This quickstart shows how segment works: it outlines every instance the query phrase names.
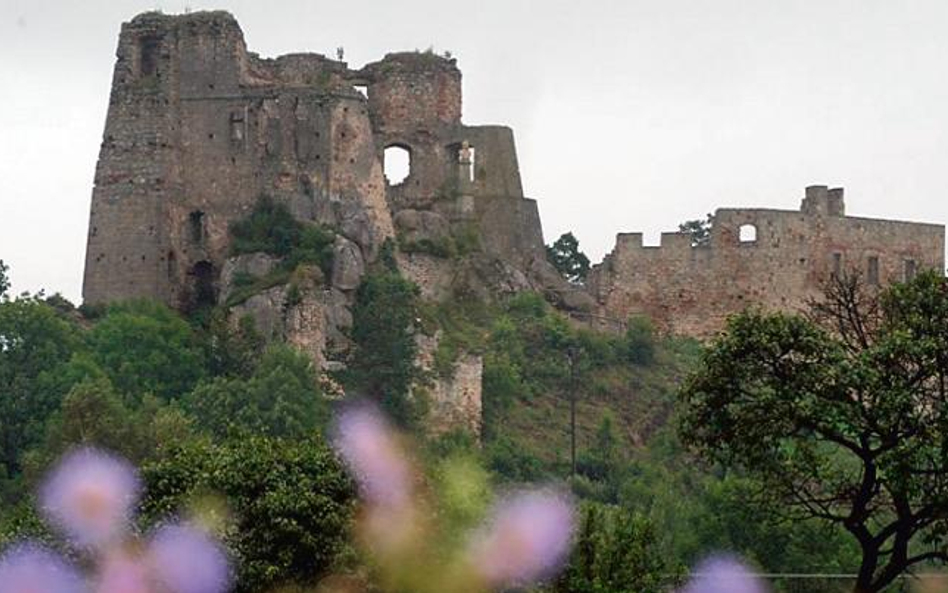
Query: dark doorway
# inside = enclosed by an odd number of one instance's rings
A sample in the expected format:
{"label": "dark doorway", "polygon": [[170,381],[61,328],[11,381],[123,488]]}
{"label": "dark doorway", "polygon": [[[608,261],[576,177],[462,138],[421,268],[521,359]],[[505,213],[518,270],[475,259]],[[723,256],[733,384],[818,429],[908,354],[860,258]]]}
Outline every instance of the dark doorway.
{"label": "dark doorway", "polygon": [[209,261],[200,261],[193,266],[190,273],[191,289],[190,309],[193,311],[214,306],[217,300],[216,291],[214,284],[214,267]]}

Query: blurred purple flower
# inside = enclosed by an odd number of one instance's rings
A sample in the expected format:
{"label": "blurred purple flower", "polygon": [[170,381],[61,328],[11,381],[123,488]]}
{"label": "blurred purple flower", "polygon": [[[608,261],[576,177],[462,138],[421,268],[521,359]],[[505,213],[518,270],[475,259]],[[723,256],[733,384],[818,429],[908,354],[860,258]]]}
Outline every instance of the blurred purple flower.
{"label": "blurred purple flower", "polygon": [[107,557],[103,562],[94,593],[152,593],[147,567],[142,561],[119,554]]}
{"label": "blurred purple flower", "polygon": [[703,561],[695,568],[691,580],[681,589],[679,593],[765,593],[769,590],[764,582],[756,576],[741,562],[735,558],[727,556],[714,556]]}
{"label": "blurred purple flower", "polygon": [[575,527],[573,505],[566,495],[547,490],[521,492],[503,502],[496,509],[492,520],[487,527],[473,543],[469,553],[470,560],[474,568],[490,586],[523,585],[552,575],[562,564],[569,552]]}
{"label": "blurred purple flower", "polygon": [[359,483],[361,494],[371,503],[398,507],[403,506],[409,501],[411,490],[411,468],[400,447],[392,430],[381,414],[367,406],[360,406],[344,411],[337,420],[333,445]]}
{"label": "blurred purple flower", "polygon": [[148,548],[148,562],[156,581],[170,593],[221,593],[228,588],[230,580],[230,570],[226,556],[220,545],[201,529],[187,524],[174,524],[159,528],[153,536]]}
{"label": "blurred purple flower", "polygon": [[9,549],[0,559],[0,593],[82,593],[86,590],[81,575],[57,555],[40,546],[32,544],[22,544]]}
{"label": "blurred purple flower", "polygon": [[101,546],[120,536],[130,521],[132,509],[137,501],[141,487],[135,468],[125,460],[92,448],[82,448],[65,455],[46,480],[40,491],[40,507],[51,522],[61,528],[77,543],[83,546]]}

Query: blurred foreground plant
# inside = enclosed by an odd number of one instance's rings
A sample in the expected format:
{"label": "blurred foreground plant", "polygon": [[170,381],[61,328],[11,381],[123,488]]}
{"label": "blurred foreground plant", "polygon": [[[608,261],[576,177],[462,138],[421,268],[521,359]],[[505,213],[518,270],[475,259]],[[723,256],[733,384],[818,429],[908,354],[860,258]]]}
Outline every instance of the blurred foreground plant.
{"label": "blurred foreground plant", "polygon": [[[459,541],[436,521],[439,517],[432,500],[419,486],[419,473],[408,456],[403,442],[376,410],[364,406],[351,408],[340,415],[336,426],[334,446],[358,482],[363,503],[358,522],[358,539],[376,563],[382,586],[387,590],[406,590],[422,592],[482,591],[528,585],[552,576],[560,569],[570,550],[575,527],[573,503],[565,493],[549,487],[511,493],[500,500],[489,513],[489,519]],[[463,481],[471,478],[462,471],[458,473]]]}
{"label": "blurred foreground plant", "polygon": [[63,534],[89,570],[84,576],[76,565],[40,544],[28,541],[14,545],[0,557],[0,593],[221,593],[227,589],[231,580],[231,572],[223,548],[200,526],[191,522],[174,522],[161,525],[147,537],[141,537],[131,530],[132,515],[142,489],[136,469],[124,460],[93,448],[82,448],[67,454],[47,478],[40,490],[39,505],[46,520]]}

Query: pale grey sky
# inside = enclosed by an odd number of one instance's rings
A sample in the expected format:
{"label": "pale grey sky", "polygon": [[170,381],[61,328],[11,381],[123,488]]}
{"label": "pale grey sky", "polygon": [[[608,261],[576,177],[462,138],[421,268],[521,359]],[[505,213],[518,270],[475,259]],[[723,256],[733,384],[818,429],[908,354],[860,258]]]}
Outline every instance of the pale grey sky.
{"label": "pale grey sky", "polygon": [[654,242],[659,232],[723,206],[797,207],[805,184],[845,185],[848,211],[853,214],[945,223],[948,217],[948,3],[943,0],[626,0],[516,1],[220,0],[0,0],[0,258],[11,264],[15,291],[45,288],[79,301],[91,185],[104,121],[119,25],[143,10],[226,9],[237,15],[251,50],[268,57],[299,50],[331,53],[341,44],[352,67],[379,58],[388,51],[432,47],[454,53],[463,72],[466,122],[507,124],[515,129],[525,191],[539,202],[547,241],[570,229],[595,261],[612,248],[615,232],[641,230]]}

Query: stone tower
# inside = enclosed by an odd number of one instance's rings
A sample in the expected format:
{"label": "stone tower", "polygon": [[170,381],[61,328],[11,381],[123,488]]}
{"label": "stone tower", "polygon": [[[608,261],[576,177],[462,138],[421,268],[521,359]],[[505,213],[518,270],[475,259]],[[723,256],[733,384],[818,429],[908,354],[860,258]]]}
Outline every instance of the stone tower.
{"label": "stone tower", "polygon": [[[461,75],[454,60],[428,53],[395,53],[355,71],[340,61],[316,54],[293,54],[267,60],[247,51],[240,26],[227,12],[200,12],[183,15],[142,14],[122,26],[103,142],[97,167],[90,217],[83,295],[89,304],[136,297],[157,298],[183,310],[218,300],[221,270],[229,254],[228,225],[244,216],[263,195],[285,204],[298,219],[320,222],[335,229],[351,257],[372,261],[384,239],[395,235],[398,220],[409,234],[467,224],[479,229],[483,251],[528,274],[531,267],[543,266],[543,239],[535,201],[523,197],[512,132],[501,126],[467,126],[461,122]],[[406,180],[392,184],[383,175],[386,151],[401,149],[410,154],[410,171]],[[461,147],[467,147],[468,163],[458,163]],[[417,262],[405,260],[409,275],[417,271]]]}

